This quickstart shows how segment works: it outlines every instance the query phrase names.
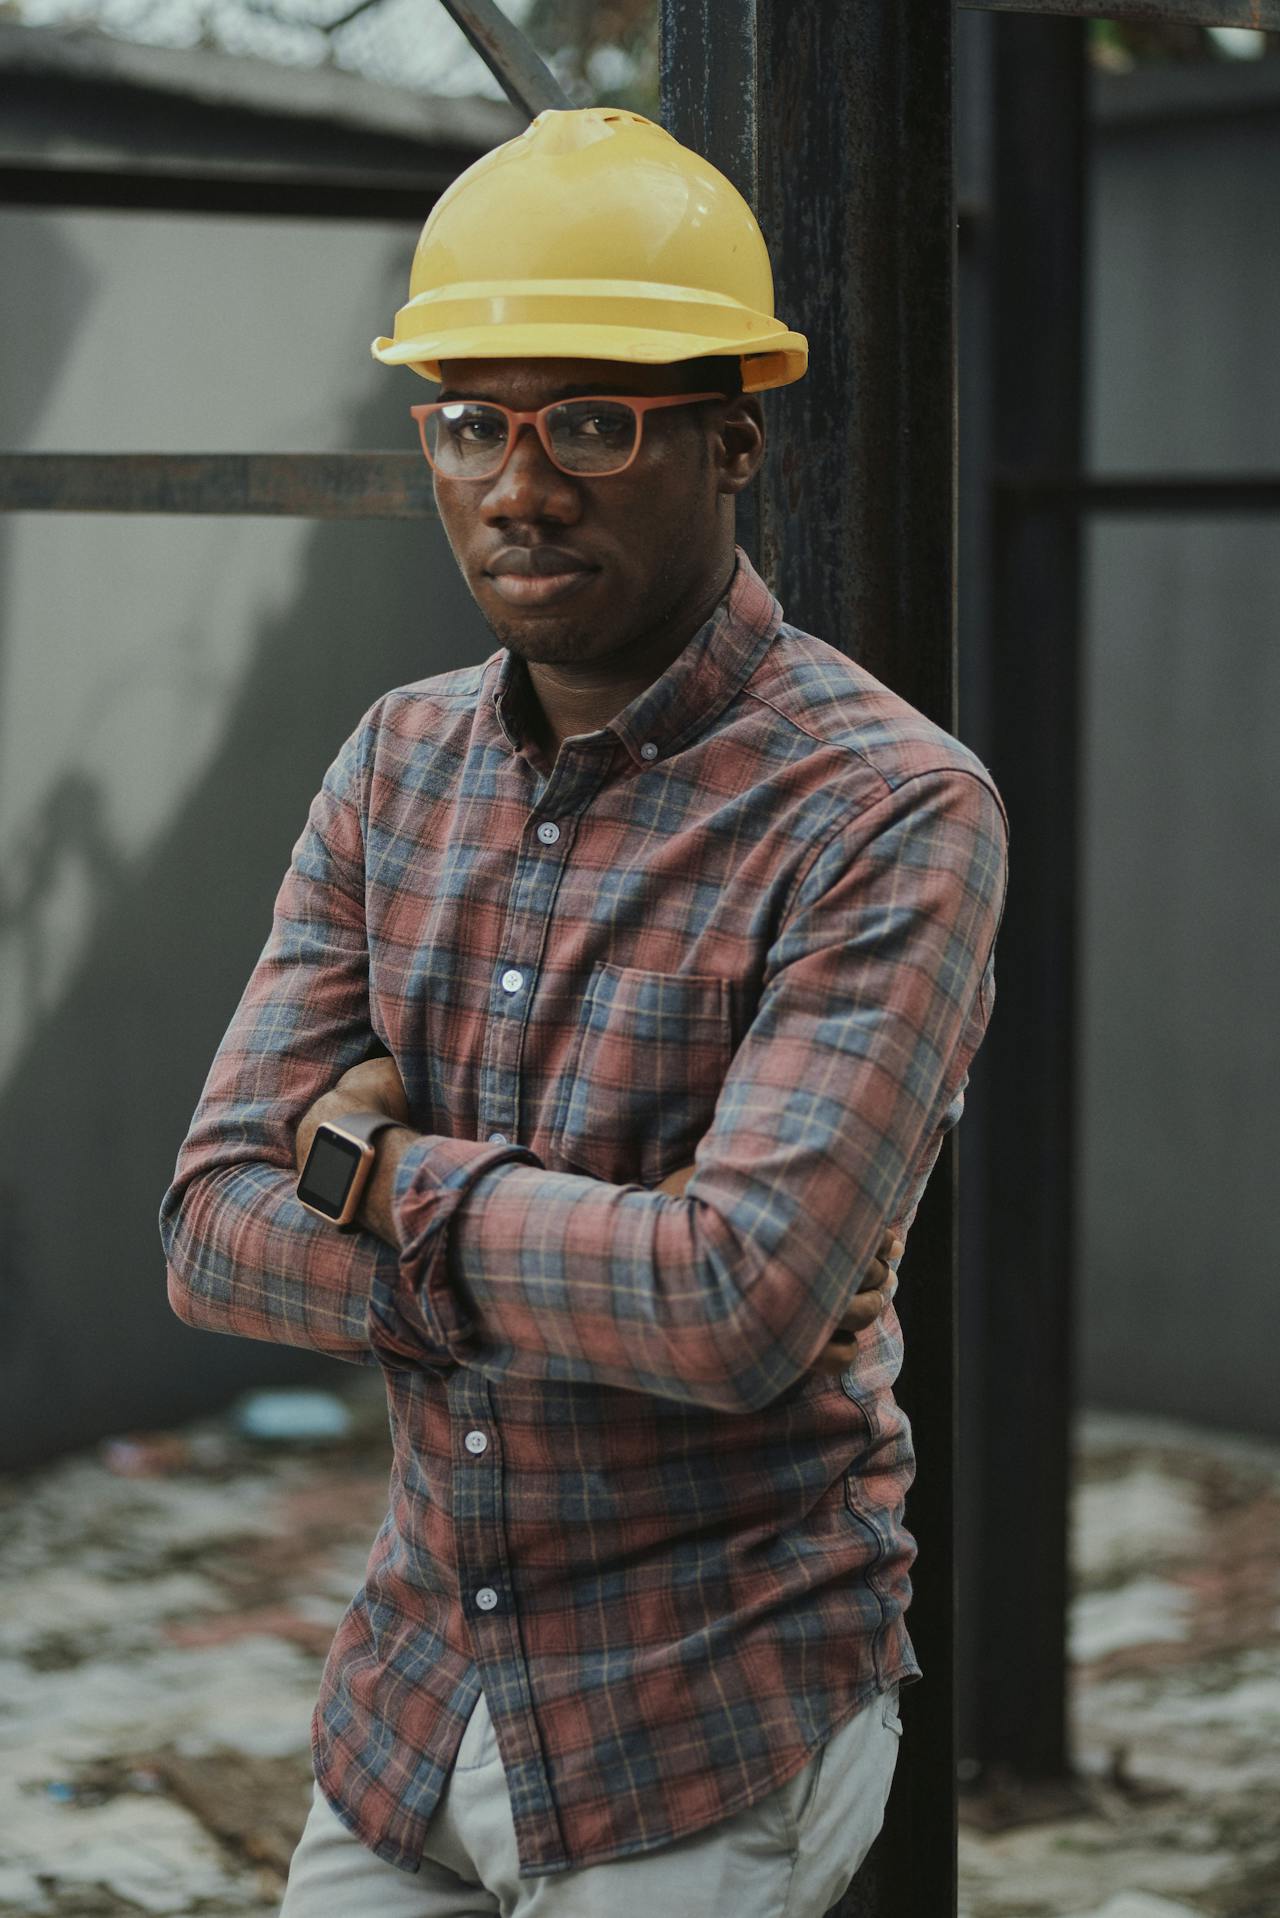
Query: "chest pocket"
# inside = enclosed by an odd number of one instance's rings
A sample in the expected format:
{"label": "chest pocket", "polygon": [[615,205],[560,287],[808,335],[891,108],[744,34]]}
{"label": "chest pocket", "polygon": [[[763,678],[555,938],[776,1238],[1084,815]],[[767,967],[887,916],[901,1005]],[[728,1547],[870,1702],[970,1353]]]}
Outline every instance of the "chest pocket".
{"label": "chest pocket", "polygon": [[590,977],[577,1044],[564,1079],[550,1150],[559,1166],[617,1183],[656,1184],[677,1168],[692,1163],[697,1144],[709,1127],[733,1051],[729,982],[714,976],[663,973],[605,963],[598,964]]}

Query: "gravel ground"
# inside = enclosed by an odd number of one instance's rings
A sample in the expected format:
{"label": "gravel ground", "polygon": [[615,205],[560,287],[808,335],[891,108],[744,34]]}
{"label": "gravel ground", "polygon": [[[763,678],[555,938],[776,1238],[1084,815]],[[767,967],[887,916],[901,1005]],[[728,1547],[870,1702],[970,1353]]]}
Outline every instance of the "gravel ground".
{"label": "gravel ground", "polygon": [[[0,1611],[0,1916],[11,1918],[106,1918],[128,1913],[273,1918],[310,1792],[308,1728],[324,1650],[361,1572],[386,1496],[387,1442],[380,1382],[356,1374],[345,1402],[350,1430],[324,1443],[246,1437],[233,1414],[166,1434],[137,1435],[0,1483],[4,1586]],[[962,1918],[1280,1918],[1280,1446],[1151,1420],[1091,1414],[1078,1422],[1073,1520],[1072,1695],[1077,1772],[1066,1791],[1034,1797],[997,1781],[961,1799]]]}

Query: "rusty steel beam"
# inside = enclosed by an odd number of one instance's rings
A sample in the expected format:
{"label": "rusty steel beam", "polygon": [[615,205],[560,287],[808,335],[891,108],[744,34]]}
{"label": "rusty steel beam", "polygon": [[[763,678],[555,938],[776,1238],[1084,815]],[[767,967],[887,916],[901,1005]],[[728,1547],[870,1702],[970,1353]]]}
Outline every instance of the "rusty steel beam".
{"label": "rusty steel beam", "polygon": [[[955,206],[952,123],[954,7],[946,0],[758,1],[766,29],[759,51],[759,217],[772,248],[781,311],[810,337],[811,363],[807,378],[775,397],[762,512],[762,548],[790,619],[845,651],[953,735],[958,729],[955,594],[956,503]],[[840,1918],[949,1918],[958,1907],[956,1617],[958,1158],[954,1133],[944,1144],[915,1223],[898,1304],[906,1353],[896,1393],[913,1426],[918,1465],[906,1517],[919,1549],[907,1622],[926,1680],[902,1695],[905,1739],[883,1830],[837,1910]]]}
{"label": "rusty steel beam", "polygon": [[1096,17],[1145,23],[1237,27],[1280,32],[1280,0],[958,0],[967,10],[1009,12],[1080,18]]}
{"label": "rusty steel beam", "polygon": [[361,452],[336,454],[90,454],[0,453],[0,511],[254,516],[359,519],[413,519],[435,516],[430,469],[418,453]]}
{"label": "rusty steel beam", "polygon": [[533,117],[547,109],[572,109],[574,104],[523,34],[509,20],[493,0],[439,0],[494,75],[513,104]]}
{"label": "rusty steel beam", "polygon": [[[774,562],[788,618],[841,648],[953,735],[958,731],[955,589],[956,508],[955,201],[952,125],[954,7],[947,0],[769,1],[759,60],[760,219],[772,246],[781,309],[811,340],[807,378],[776,396],[762,512],[764,557]],[[898,1304],[906,1352],[896,1394],[912,1422],[918,1465],[905,1514],[919,1549],[907,1622],[926,1679],[901,1698],[906,1733],[883,1830],[837,1910],[838,1918],[951,1918],[958,1906],[956,1574],[959,1157],[955,1133],[944,1144],[915,1223]]]}
{"label": "rusty steel beam", "polygon": [[[945,0],[807,0],[661,0],[662,123],[721,168],[753,204],[771,251],[780,313],[810,338],[808,378],[765,399],[769,449],[749,534],[757,560],[791,620],[849,653],[953,734],[957,727],[954,604],[955,494],[955,199],[951,144],[952,6]],[[900,1306],[907,1344],[900,1396],[913,1421],[920,1466],[906,1512],[920,1549],[908,1624],[928,1681],[903,1695],[906,1734],[884,1830],[837,1910],[838,1918],[948,1918],[957,1908],[955,1609],[957,1169],[954,1134],[946,1140],[914,1227]]]}
{"label": "rusty steel beam", "polygon": [[[659,45],[661,122],[670,132],[711,161],[758,212],[759,41],[756,0],[661,0]],[[770,570],[761,546],[764,478],[759,479],[736,498],[736,538],[765,577]],[[775,407],[768,394],[763,398],[767,422]]]}

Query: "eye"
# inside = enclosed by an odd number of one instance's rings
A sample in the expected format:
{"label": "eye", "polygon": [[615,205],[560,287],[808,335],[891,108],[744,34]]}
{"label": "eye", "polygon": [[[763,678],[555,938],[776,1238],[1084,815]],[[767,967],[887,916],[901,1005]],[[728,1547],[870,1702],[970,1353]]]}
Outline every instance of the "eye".
{"label": "eye", "polygon": [[576,411],[569,416],[568,423],[575,437],[609,441],[629,439],[634,431],[634,416],[630,410],[617,407],[598,406]]}
{"label": "eye", "polygon": [[461,445],[491,445],[500,441],[505,436],[505,421],[502,415],[484,407],[458,405],[445,407],[439,416],[452,440]]}

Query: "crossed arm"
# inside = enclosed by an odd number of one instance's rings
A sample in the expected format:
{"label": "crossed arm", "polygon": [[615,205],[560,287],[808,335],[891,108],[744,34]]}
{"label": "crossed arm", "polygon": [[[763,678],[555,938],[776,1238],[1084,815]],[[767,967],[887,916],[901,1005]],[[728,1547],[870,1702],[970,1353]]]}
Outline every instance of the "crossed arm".
{"label": "crossed arm", "polygon": [[366,1084],[348,1074],[387,1071],[367,1059],[370,1034],[365,812],[375,726],[368,720],[330,768],[278,896],[271,934],[217,1054],[160,1212],[172,1307],[185,1322],[208,1330],[305,1346],[362,1364],[434,1369],[471,1364],[488,1377],[585,1381],[738,1413],[766,1406],[817,1365],[840,1370],[875,1293],[888,1293],[886,1228],[905,1237],[946,1129],[959,1118],[968,1068],[992,1006],[991,952],[1004,901],[1007,829],[998,795],[978,770],[925,767],[862,806],[838,792],[794,882],[766,961],[761,997],[729,1067],[694,1176],[685,1168],[654,1190],[547,1170],[527,1148],[418,1131],[396,1106],[362,1234],[340,1235],[296,1201],[296,1154],[317,1116],[336,1117],[372,1102]]}
{"label": "crossed arm", "polygon": [[[324,1121],[335,1122],[354,1111],[377,1110],[398,1121],[379,1135],[374,1171],[365,1188],[359,1223],[398,1253],[402,1245],[393,1207],[396,1173],[404,1153],[419,1134],[412,1128],[407,1094],[394,1061],[386,1056],[364,1061],[347,1070],[305,1113],[296,1132],[295,1155],[299,1172],[304,1165],[317,1127]],[[856,1357],[858,1333],[874,1323],[897,1291],[896,1267],[904,1251],[904,1241],[890,1228],[885,1231],[860,1290],[850,1300],[842,1320],[810,1369],[834,1376],[845,1370]],[[668,1175],[654,1190],[679,1197],[697,1168],[691,1164]]]}

